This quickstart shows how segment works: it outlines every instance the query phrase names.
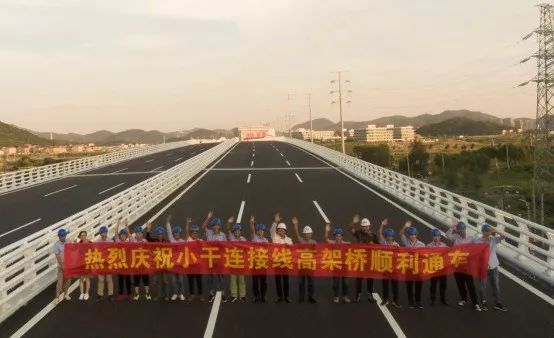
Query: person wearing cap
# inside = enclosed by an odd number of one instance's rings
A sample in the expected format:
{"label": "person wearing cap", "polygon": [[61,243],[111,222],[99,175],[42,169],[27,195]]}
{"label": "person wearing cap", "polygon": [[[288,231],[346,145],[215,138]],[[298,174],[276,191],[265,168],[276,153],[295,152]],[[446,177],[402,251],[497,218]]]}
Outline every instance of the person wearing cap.
{"label": "person wearing cap", "polygon": [[[108,297],[111,301],[113,298],[113,294],[114,288],[112,275],[108,274],[104,275],[97,275],[97,296],[96,300],[99,301],[103,299],[105,285],[107,284],[108,293]],[[100,226],[99,233],[100,237],[95,241],[98,243],[110,243],[114,240],[108,237],[108,228],[105,226]]]}
{"label": "person wearing cap", "polygon": [[494,309],[502,311],[507,311],[506,307],[503,306],[501,299],[499,280],[499,271],[498,273],[499,262],[496,251],[497,246],[502,240],[506,238],[506,234],[498,231],[493,227],[488,224],[484,224],[481,229],[482,236],[475,239],[475,243],[488,243],[490,247],[487,276],[480,281],[479,288],[480,307],[484,310],[488,310],[486,292],[486,288],[487,280],[490,281],[492,292],[494,303],[495,301]]}
{"label": "person wearing cap", "polygon": [[[204,301],[202,275],[200,274],[187,274],[187,276],[189,287],[189,293],[188,300],[191,301],[195,298],[195,286],[196,284],[196,289],[199,300],[202,302]],[[201,241],[200,232],[200,228],[198,225],[194,224],[191,225],[192,221],[191,217],[186,219],[185,226],[185,237],[187,242],[197,241]]]}
{"label": "person wearing cap", "polygon": [[[185,275],[181,273],[171,273],[170,276],[171,283],[172,285],[173,293],[170,299],[173,301],[179,299],[182,301],[186,300],[185,293]],[[176,243],[185,242],[185,238],[182,237],[182,233],[183,231],[181,226],[171,226],[171,215],[168,215],[166,219],[166,231],[168,239],[170,243]]]}
{"label": "person wearing cap", "polygon": [[[149,274],[138,274],[133,276],[134,291],[135,293],[133,300],[138,301],[140,298],[140,283],[142,282],[144,289],[144,295],[146,300],[151,300],[152,298],[150,292]],[[132,236],[130,236],[130,242],[139,243],[143,243],[147,241],[144,235],[144,229],[139,224],[134,228],[134,232]],[[149,222],[145,224],[145,228],[150,229],[151,225]]]}
{"label": "person wearing cap", "polygon": [[[377,236],[371,230],[371,224],[368,218],[363,218],[360,223],[360,217],[357,213],[353,218],[352,222],[348,228],[348,229],[356,239],[357,243],[374,244],[378,244]],[[371,278],[366,278],[367,293],[368,301],[371,303],[375,303],[376,301],[373,296],[374,286],[374,280]],[[363,283],[364,278],[356,278],[356,302],[361,302],[361,294]],[[360,228],[357,226],[360,225]]]}
{"label": "person wearing cap", "polygon": [[[442,305],[448,305],[446,298],[447,278],[446,274],[441,276],[435,276],[430,279],[430,291],[431,305],[435,305],[437,284],[439,284],[439,292]],[[432,242],[428,243],[427,246],[429,248],[443,248],[448,246],[445,243],[441,241],[441,233],[439,229],[432,229],[431,232],[432,238]]]}
{"label": "person wearing cap", "polygon": [[[305,271],[299,275],[299,303],[304,302],[304,298],[306,294],[306,285],[307,287],[307,291],[308,301],[313,304],[317,302],[314,297],[314,278],[309,271]],[[292,222],[296,237],[298,242],[302,244],[314,244],[318,243],[313,239],[313,230],[310,226],[306,225],[302,231],[302,235],[300,235],[299,228],[299,221],[296,216],[292,218]]]}
{"label": "person wearing cap", "polygon": [[[159,271],[153,275],[153,284],[155,284],[157,288],[156,297],[153,298],[156,301],[163,298],[166,302],[170,300],[170,273],[166,271]],[[153,231],[152,228],[153,228],[151,224],[147,224],[146,238],[148,242],[161,243],[167,243],[166,234],[166,229],[162,226],[157,226]],[[151,234],[154,233],[154,236]]]}
{"label": "person wearing cap", "polygon": [[[403,227],[400,231],[401,241],[405,247],[410,248],[424,248],[425,244],[417,239],[417,234],[418,236],[417,227],[413,226],[411,221],[406,221]],[[412,309],[418,308],[419,309],[423,309],[421,301],[421,293],[422,289],[423,281],[419,280],[415,281],[410,280],[406,280],[405,284],[407,289],[409,308]]]}
{"label": "person wearing cap", "polygon": [[[83,275],[79,277],[79,285],[80,293],[79,300],[88,300],[89,298],[90,284],[90,276],[88,275]],[[78,237],[78,239],[74,242],[77,243],[90,243],[90,241],[87,236],[87,232],[85,231],[80,231]]]}
{"label": "person wearing cap", "polygon": [[70,278],[65,278],[63,271],[64,249],[64,245],[66,241],[67,231],[63,228],[58,230],[57,234],[59,240],[54,244],[53,251],[55,255],[58,265],[57,273],[56,294],[56,302],[59,303],[62,299],[69,300],[71,299],[68,292],[69,287],[71,280]]}
{"label": "person wearing cap", "polygon": [[[231,302],[239,302],[246,303],[246,284],[244,275],[236,275],[232,274],[234,275],[230,275],[230,282]],[[245,242],[246,240],[241,234],[241,228],[240,224],[234,223],[235,217],[230,217],[228,221],[226,229],[228,241],[233,242]]]}
{"label": "person wearing cap", "polygon": [[[458,305],[463,307],[467,302],[467,297],[468,293],[474,308],[477,311],[481,311],[477,298],[473,277],[468,274],[460,272],[455,272],[454,276],[461,299]],[[452,241],[454,246],[459,245],[473,243],[474,239],[468,236],[466,232],[466,224],[461,221],[456,221],[454,219],[451,226],[446,233],[448,239]]]}
{"label": "person wearing cap", "polygon": [[[266,301],[267,279],[267,275],[263,274],[252,275],[254,302],[260,302],[265,303]],[[268,240],[265,236],[265,225],[260,223],[261,224],[255,224],[255,217],[251,215],[250,220],[250,228],[252,236],[252,242],[261,243],[268,243]]]}
{"label": "person wearing cap", "polygon": [[[383,295],[382,299],[381,306],[385,306],[389,304],[397,308],[401,307],[398,301],[398,281],[394,279],[387,279],[383,278],[382,281],[382,291]],[[381,223],[377,235],[378,240],[379,244],[387,246],[399,247],[400,245],[394,240],[395,234],[394,229],[390,228],[383,229],[388,225],[388,219],[384,218]],[[389,287],[392,286],[392,292],[393,298],[392,303],[389,299]]]}
{"label": "person wearing cap", "polygon": [[[333,278],[333,291],[334,295],[333,302],[335,303],[339,303],[341,298],[339,297],[339,293],[340,294],[344,303],[352,303],[348,295],[348,282],[346,277],[342,276],[339,277],[335,276]],[[325,238],[328,244],[351,244],[343,239],[344,231],[342,228],[336,228],[332,230],[333,239],[330,238],[331,228],[331,224],[326,224],[325,229]],[[342,286],[342,293],[339,292]]]}
{"label": "person wearing cap", "polygon": [[[121,301],[127,299],[132,300],[133,298],[131,294],[131,275],[125,274],[118,274],[118,295],[116,300]],[[117,235],[114,242],[120,242],[124,243],[126,242],[130,242],[130,233],[128,227],[127,220],[122,220],[124,221],[119,220],[116,225],[115,232]],[[125,228],[120,229],[121,224]]]}
{"label": "person wearing cap", "polygon": [[[278,244],[292,245],[293,243],[291,238],[287,236],[287,226],[281,222],[281,218],[280,213],[277,212],[274,216],[274,221],[270,229],[270,236],[273,243]],[[276,289],[277,294],[278,298],[276,302],[278,303],[283,302],[290,303],[289,294],[289,276],[286,274],[282,275],[275,275]]]}
{"label": "person wearing cap", "polygon": [[[205,232],[207,241],[227,241],[227,237],[222,230],[222,223],[220,218],[214,218],[211,210],[207,216],[202,226],[202,227]],[[208,275],[209,299],[208,299],[210,303],[214,301],[216,292],[220,291],[222,295],[222,301],[226,302],[227,300],[225,296],[225,276],[222,274],[212,274]],[[208,223],[211,227],[209,229]]]}

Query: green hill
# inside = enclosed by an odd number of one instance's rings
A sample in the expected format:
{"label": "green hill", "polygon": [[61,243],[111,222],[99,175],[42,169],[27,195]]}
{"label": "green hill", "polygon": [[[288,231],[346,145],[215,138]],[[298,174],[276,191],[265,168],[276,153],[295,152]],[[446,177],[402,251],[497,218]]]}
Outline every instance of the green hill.
{"label": "green hill", "polygon": [[424,136],[451,136],[464,135],[468,136],[483,135],[495,135],[500,134],[503,128],[500,124],[488,121],[476,121],[468,118],[456,117],[438,123],[434,123],[426,125],[417,129],[417,133]]}
{"label": "green hill", "polygon": [[51,144],[49,140],[44,138],[39,137],[27,131],[6,123],[0,122],[0,146],[4,147],[7,146],[21,146],[25,144],[43,145],[47,145]]}

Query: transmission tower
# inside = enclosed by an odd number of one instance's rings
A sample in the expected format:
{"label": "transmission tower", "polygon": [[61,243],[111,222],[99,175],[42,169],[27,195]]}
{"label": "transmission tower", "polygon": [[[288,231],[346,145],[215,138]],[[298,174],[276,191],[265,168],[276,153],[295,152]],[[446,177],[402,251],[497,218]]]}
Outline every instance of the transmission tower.
{"label": "transmission tower", "polygon": [[[524,37],[523,41],[536,34],[538,45],[538,51],[531,56],[537,60],[537,74],[535,78],[520,85],[521,86],[531,82],[536,82],[537,86],[536,109],[536,126],[533,139],[534,153],[533,198],[533,213],[535,221],[538,221],[537,212],[537,206],[540,202],[540,223],[544,225],[544,195],[545,191],[554,179],[553,164],[554,166],[552,124],[554,123],[552,106],[552,102],[554,95],[554,6],[550,4],[539,4],[540,16],[540,24],[537,29]],[[521,62],[525,62],[531,58],[526,58]]]}

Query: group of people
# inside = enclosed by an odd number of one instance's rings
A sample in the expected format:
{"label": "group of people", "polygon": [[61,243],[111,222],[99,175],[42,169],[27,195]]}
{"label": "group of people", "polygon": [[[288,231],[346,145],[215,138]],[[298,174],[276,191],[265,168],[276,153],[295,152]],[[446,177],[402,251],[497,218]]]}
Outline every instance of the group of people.
{"label": "group of people", "polygon": [[[98,275],[97,300],[104,299],[106,284],[108,298],[117,300],[162,299],[168,300],[204,300],[203,283],[207,281],[208,299],[211,303],[219,290],[222,294],[222,301],[247,302],[245,275],[230,275],[228,281],[230,300],[226,296],[226,276],[219,274],[205,275],[190,274],[186,275],[168,272],[161,272],[151,275],[117,275],[117,295],[114,295],[113,275]],[[118,222],[113,237],[108,237],[108,227],[100,227],[97,242],[177,242],[205,240],[210,241],[248,241],[243,235],[243,227],[230,217],[224,227],[221,220],[210,211],[201,226],[194,225],[189,217],[186,221],[184,227],[171,225],[171,216],[167,217],[165,226],[153,227],[150,223],[136,227],[131,231],[126,221]],[[477,281],[477,287],[472,276],[464,273],[455,273],[454,277],[460,294],[459,306],[465,306],[469,299],[475,311],[488,311],[486,292],[487,283],[491,284],[495,310],[507,311],[501,300],[498,271],[499,263],[495,247],[507,236],[486,223],[481,227],[481,236],[468,236],[465,223],[456,220],[446,232],[446,236],[454,246],[469,243],[489,243],[490,251],[487,277]],[[350,233],[357,243],[379,244],[399,247],[394,229],[388,226],[388,220],[384,219],[375,233],[368,219],[355,214],[347,230],[326,224],[324,240],[328,243],[349,244],[345,239],[346,232]],[[260,223],[256,224],[254,216],[250,217],[250,241],[255,242],[272,242],[278,244],[293,245],[293,240],[289,235],[289,229],[277,212],[269,229],[269,239],[266,235],[266,226]],[[403,246],[411,248],[428,247],[446,247],[439,229],[431,229],[432,241],[426,244],[419,240],[417,228],[408,220],[398,233]],[[63,274],[63,254],[67,233],[63,228],[58,233],[59,241],[54,244],[54,252],[59,264],[56,300],[71,299],[68,293],[69,281]],[[316,303],[314,276],[300,275],[298,279],[298,302]],[[352,303],[349,294],[349,283],[352,278],[344,277],[332,277],[333,303]],[[398,280],[382,279],[382,306],[390,305],[399,308],[399,284]],[[441,305],[449,305],[446,298],[447,276],[437,276],[430,279],[430,305],[437,304],[437,286]],[[422,291],[423,281],[405,281],[410,309],[422,309]],[[313,229],[307,225],[300,230],[300,221],[294,216],[291,220],[293,234],[297,243],[306,244],[316,243]],[[254,302],[266,303],[267,275],[254,275],[252,279]],[[276,302],[289,303],[289,275],[275,275]],[[80,300],[89,300],[90,276],[80,276]],[[361,302],[364,278],[355,278],[355,302]],[[374,303],[374,279],[365,278],[368,302]],[[89,242],[86,231],[81,231],[76,242],[84,243]],[[158,288],[153,298],[150,289],[151,283]],[[185,279],[188,279],[188,295],[185,286]]]}

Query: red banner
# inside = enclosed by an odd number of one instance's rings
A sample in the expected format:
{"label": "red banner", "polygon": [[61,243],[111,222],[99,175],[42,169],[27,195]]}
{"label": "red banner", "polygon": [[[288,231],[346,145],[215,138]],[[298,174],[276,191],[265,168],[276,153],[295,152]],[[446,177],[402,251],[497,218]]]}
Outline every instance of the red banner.
{"label": "red banner", "polygon": [[489,244],[469,244],[446,248],[401,248],[381,245],[361,244],[305,244],[285,245],[250,242],[220,242],[196,241],[177,243],[69,243],[65,245],[64,266],[64,273],[67,277],[85,275],[112,274],[151,274],[161,271],[167,271],[186,274],[204,274],[271,275],[278,274],[301,275],[306,274],[323,277],[330,276],[339,276],[394,279],[401,280],[422,280],[441,275],[462,272],[478,277],[485,277],[488,269]]}

